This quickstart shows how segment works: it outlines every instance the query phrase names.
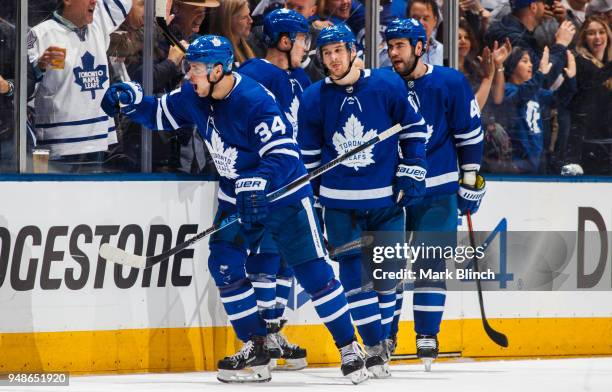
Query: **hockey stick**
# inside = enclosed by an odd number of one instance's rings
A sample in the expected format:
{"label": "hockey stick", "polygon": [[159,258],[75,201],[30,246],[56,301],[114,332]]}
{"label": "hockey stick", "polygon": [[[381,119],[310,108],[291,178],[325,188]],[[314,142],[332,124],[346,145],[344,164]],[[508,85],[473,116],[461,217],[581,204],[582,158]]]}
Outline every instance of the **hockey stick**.
{"label": "hockey stick", "polygon": [[155,5],[155,16],[156,22],[160,28],[162,33],[167,40],[173,45],[177,46],[183,53],[187,52],[185,48],[181,43],[171,32],[166,22],[166,16],[167,0],[156,0]]}
{"label": "hockey stick", "polygon": [[[148,268],[162,261],[167,259],[200,240],[238,221],[238,214],[233,214],[188,240],[161,254],[147,257],[143,256],[135,255],[106,243],[101,245],[99,254],[108,261],[138,268]],[[402,128],[400,124],[397,124],[392,127],[384,131],[357,147],[353,149],[317,168],[308,174],[301,177],[269,194],[267,199],[271,202],[302,186],[312,179],[319,176],[335,167],[350,157],[400,132]]]}
{"label": "hockey stick", "polygon": [[[491,327],[486,317],[483,300],[483,296],[480,278],[479,277],[479,268],[477,260],[473,259],[473,267],[476,274],[476,282],[480,309],[484,330],[491,340],[501,347],[508,347],[508,340],[506,335],[495,330]],[[476,249],[476,247],[470,211],[468,209],[466,216],[467,216],[470,244],[473,249]]]}
{"label": "hockey stick", "polygon": [[344,244],[335,248],[331,247],[328,248],[329,257],[332,259],[341,253],[346,252],[364,247],[368,247],[372,244],[374,239],[372,235],[368,235],[370,236],[365,236]]}

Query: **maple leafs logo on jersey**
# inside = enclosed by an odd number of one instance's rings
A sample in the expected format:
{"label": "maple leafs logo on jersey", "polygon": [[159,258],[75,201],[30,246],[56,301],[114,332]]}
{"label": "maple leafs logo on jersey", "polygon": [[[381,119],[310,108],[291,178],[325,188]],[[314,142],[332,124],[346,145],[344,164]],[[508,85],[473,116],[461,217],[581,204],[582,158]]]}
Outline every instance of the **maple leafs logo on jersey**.
{"label": "maple leafs logo on jersey", "polygon": [[[372,129],[364,134],[364,128],[357,117],[351,114],[343,128],[344,136],[338,132],[334,133],[332,140],[339,156],[363,144],[370,139],[377,135],[377,131]],[[373,146],[372,146],[357,154],[356,154],[342,162],[342,165],[353,168],[357,171],[361,167],[365,167],[375,162],[373,159]]]}
{"label": "maple leafs logo on jersey", "polygon": [[293,136],[294,140],[297,140],[298,128],[298,116],[299,104],[299,100],[297,96],[294,96],[294,97],[289,108],[289,112],[285,112],[285,114],[290,123],[291,123],[293,131]]}
{"label": "maple leafs logo on jersey", "polygon": [[209,117],[209,129],[211,129],[211,140],[206,139],[205,142],[215,164],[217,170],[221,176],[231,179],[238,178],[238,174],[236,171],[235,166],[238,155],[236,148],[232,147],[225,148],[224,143],[216,129],[213,118]]}
{"label": "maple leafs logo on jersey", "polygon": [[98,90],[104,90],[103,85],[108,79],[107,66],[101,64],[94,68],[94,64],[95,60],[94,56],[87,51],[81,58],[83,67],[77,67],[73,69],[75,79],[75,83],[81,86],[81,91],[90,91],[92,99],[96,98],[95,91]]}

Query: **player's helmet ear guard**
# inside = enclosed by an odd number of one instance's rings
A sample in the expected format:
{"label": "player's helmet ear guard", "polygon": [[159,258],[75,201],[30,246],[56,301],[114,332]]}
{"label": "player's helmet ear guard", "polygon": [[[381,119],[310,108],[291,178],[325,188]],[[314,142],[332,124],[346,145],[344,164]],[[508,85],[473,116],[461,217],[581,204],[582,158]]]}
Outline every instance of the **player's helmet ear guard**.
{"label": "player's helmet ear guard", "polygon": [[392,39],[403,38],[408,39],[413,49],[420,40],[423,44],[423,49],[426,50],[427,40],[425,29],[417,19],[409,18],[400,19],[398,18],[389,23],[385,32],[385,41],[388,41]]}
{"label": "player's helmet ear guard", "polygon": [[348,50],[351,50],[356,44],[356,40],[355,36],[349,27],[345,23],[342,23],[327,27],[322,30],[317,38],[317,47],[320,53],[324,46],[335,43],[345,43]]}
{"label": "player's helmet ear guard", "polygon": [[295,11],[283,8],[275,10],[267,14],[264,18],[263,26],[264,30],[265,43],[270,47],[274,47],[278,42],[283,34],[287,34],[292,43],[294,42],[298,33],[302,33],[307,34],[309,31],[309,25],[307,20],[300,14]]}
{"label": "player's helmet ear guard", "polygon": [[218,64],[222,65],[224,73],[230,73],[232,70],[234,59],[232,46],[229,40],[222,36],[210,35],[206,35],[198,38],[190,44],[186,54],[186,59],[190,62],[200,62],[205,64],[210,67]]}

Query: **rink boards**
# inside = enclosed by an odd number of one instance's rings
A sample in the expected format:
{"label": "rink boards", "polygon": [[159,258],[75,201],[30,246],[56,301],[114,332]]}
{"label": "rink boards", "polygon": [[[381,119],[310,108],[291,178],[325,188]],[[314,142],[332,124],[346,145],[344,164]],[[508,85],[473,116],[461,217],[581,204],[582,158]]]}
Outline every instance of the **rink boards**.
{"label": "rink boards", "polygon": [[[239,345],[230,329],[213,283],[207,272],[207,244],[205,240],[147,272],[110,265],[96,255],[101,242],[108,242],[149,254],[156,254],[205,229],[212,221],[216,188],[214,182],[184,181],[78,181],[47,182],[5,181],[3,185],[3,202],[0,215],[0,372],[22,370],[64,370],[83,373],[117,371],[212,370],[220,357],[234,351]],[[492,345],[482,330],[476,292],[449,292],[440,338],[442,351],[460,353],[464,356],[523,356],[612,354],[612,258],[608,253],[603,277],[608,291],[576,292],[485,292],[486,309],[492,325],[509,336],[510,348],[502,349]],[[612,223],[612,183],[489,181],[486,199],[475,219],[476,230],[492,230],[505,218],[509,230],[577,230],[579,207],[598,217],[599,226],[587,225],[587,230],[610,230]],[[311,305],[300,288],[295,287],[290,301],[288,337],[308,349],[310,363],[335,363],[340,359],[329,335],[318,322]],[[406,293],[398,354],[414,353],[410,293]]]}

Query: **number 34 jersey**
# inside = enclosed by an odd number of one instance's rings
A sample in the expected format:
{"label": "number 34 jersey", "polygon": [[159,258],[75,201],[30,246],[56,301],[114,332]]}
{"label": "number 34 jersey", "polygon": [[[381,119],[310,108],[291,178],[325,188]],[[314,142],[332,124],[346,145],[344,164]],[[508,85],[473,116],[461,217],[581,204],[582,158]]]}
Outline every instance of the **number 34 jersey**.
{"label": "number 34 jersey", "polygon": [[[224,99],[218,100],[199,97],[190,83],[185,83],[181,88],[159,98],[145,97],[141,105],[129,115],[134,120],[156,130],[172,130],[188,126],[196,125],[206,144],[221,177],[218,197],[220,201],[235,204],[234,182],[237,178],[247,176],[266,177],[271,192],[307,174],[305,167],[300,158],[298,147],[292,135],[291,126],[280,110],[273,95],[252,79],[244,75],[232,73],[236,80],[234,87]],[[313,193],[307,181],[305,184],[274,203],[275,206],[292,204]]]}

